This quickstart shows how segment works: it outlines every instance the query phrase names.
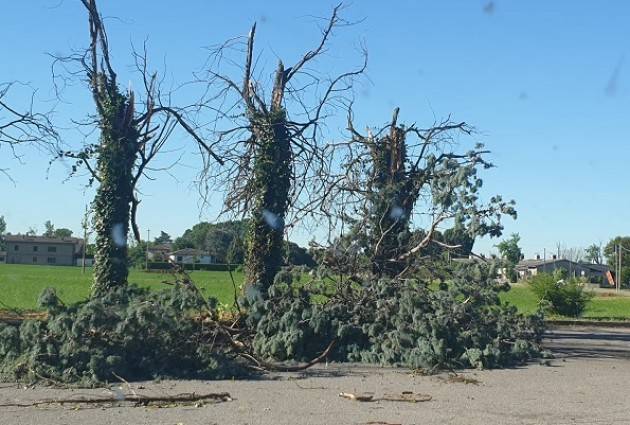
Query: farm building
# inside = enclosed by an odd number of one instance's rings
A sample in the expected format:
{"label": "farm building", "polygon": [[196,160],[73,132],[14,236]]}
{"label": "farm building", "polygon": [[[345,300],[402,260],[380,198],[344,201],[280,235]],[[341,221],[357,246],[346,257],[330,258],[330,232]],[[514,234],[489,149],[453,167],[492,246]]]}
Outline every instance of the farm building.
{"label": "farm building", "polygon": [[11,264],[52,265],[74,266],[76,257],[80,254],[82,248],[83,240],[76,238],[52,238],[41,236],[11,235],[6,235],[4,239],[6,247],[5,263]]}
{"label": "farm building", "polygon": [[566,259],[559,259],[553,258],[548,260],[538,259],[521,260],[516,267],[519,279],[526,279],[539,273],[552,273],[559,269],[564,269],[567,273],[569,277],[585,278],[592,282],[601,282],[609,271],[609,267],[607,265],[576,262]]}

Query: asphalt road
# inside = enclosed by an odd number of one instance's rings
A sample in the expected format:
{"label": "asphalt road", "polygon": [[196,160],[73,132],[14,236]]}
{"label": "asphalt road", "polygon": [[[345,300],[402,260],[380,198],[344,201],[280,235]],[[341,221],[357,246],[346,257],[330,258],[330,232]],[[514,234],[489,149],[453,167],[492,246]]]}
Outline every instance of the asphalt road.
{"label": "asphalt road", "polygon": [[601,358],[623,358],[630,359],[630,327],[626,328],[610,328],[590,326],[561,326],[551,329],[546,333],[543,345],[553,353],[557,358],[576,357]]}
{"label": "asphalt road", "polygon": [[[173,425],[324,425],[367,424],[408,425],[412,424],[433,425],[443,424],[464,425],[553,425],[598,424],[630,425],[630,330],[580,327],[562,327],[550,330],[544,343],[555,355],[554,359],[509,369],[475,371],[462,371],[455,377],[446,373],[432,376],[417,375],[404,368],[383,368],[352,364],[321,364],[301,373],[272,373],[258,379],[213,381],[159,381],[127,384],[115,383],[108,388],[72,390],[2,384],[0,390],[0,424],[39,425],[97,425],[130,424]],[[146,395],[171,395],[185,393],[229,392],[232,401],[195,406],[170,404],[161,408],[126,405],[81,406],[70,403],[36,407],[5,406],[12,403],[26,404],[45,399],[92,397],[135,392]],[[398,396],[411,393],[431,396],[431,400],[417,403],[386,401],[388,395]],[[359,395],[372,395],[379,401],[363,402],[340,397],[341,392]]]}

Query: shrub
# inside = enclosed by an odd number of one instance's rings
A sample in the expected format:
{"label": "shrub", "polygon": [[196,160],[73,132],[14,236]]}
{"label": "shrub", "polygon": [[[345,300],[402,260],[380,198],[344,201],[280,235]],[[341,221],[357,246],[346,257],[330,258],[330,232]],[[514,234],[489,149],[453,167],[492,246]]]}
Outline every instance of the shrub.
{"label": "shrub", "polygon": [[529,284],[542,307],[554,313],[566,316],[578,317],[581,316],[588,303],[592,298],[593,294],[584,290],[584,285],[573,279],[566,280],[558,279],[558,275],[554,275],[546,273],[540,273],[530,279]]}
{"label": "shrub", "polygon": [[253,345],[259,355],[280,360],[290,359],[307,360],[316,356],[335,338],[337,343],[331,356],[339,361],[356,361],[430,369],[464,367],[490,368],[518,364],[540,354],[539,342],[543,331],[542,317],[538,315],[529,317],[518,314],[515,307],[501,304],[497,293],[508,288],[496,284],[487,269],[467,267],[441,289],[431,290],[426,283],[417,281],[370,278],[345,284],[338,282],[338,291],[331,295],[326,293],[326,302],[313,302],[314,294],[326,291],[330,286],[316,281],[306,286],[297,286],[281,275],[269,289],[268,300],[254,302],[251,306],[249,321],[257,327]]}
{"label": "shrub", "polygon": [[64,306],[51,288],[47,289],[40,296],[39,303],[48,313],[48,320],[26,320],[18,327],[5,325],[0,327],[0,376],[4,380],[29,382],[43,380],[89,386],[116,379],[115,374],[129,380],[141,380],[159,377],[212,377],[231,376],[237,372],[235,366],[218,348],[208,349],[210,344],[203,344],[206,337],[202,321],[192,319],[192,314],[214,306],[213,299],[208,303],[191,287],[176,284],[172,289],[156,293],[132,286],[115,289],[104,296],[71,306]]}
{"label": "shrub", "polygon": [[[184,264],[176,263],[185,270],[190,271],[198,270],[209,271],[234,271],[241,267],[240,265],[232,264],[201,264],[197,263],[193,264]],[[148,270],[170,270],[174,269],[174,264],[167,262],[148,262]]]}

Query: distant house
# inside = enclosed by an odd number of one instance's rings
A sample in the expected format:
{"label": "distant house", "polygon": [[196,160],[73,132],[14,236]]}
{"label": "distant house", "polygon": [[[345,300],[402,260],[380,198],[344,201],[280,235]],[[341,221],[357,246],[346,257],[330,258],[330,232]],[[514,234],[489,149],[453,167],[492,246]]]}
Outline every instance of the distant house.
{"label": "distant house", "polygon": [[6,252],[4,251],[0,251],[0,264],[6,263]]}
{"label": "distant house", "polygon": [[185,248],[169,253],[168,256],[169,260],[176,263],[183,264],[213,264],[213,257],[206,252],[197,249],[191,248]]}
{"label": "distant house", "polygon": [[5,263],[10,264],[54,265],[74,266],[77,257],[80,253],[82,248],[83,240],[76,238],[52,238],[41,236],[11,235],[6,235],[4,238],[6,249]]}
{"label": "distant house", "polygon": [[[85,259],[85,266],[88,267],[93,267],[94,265],[94,256],[92,255],[87,255]],[[75,260],[76,260],[76,266],[82,267],[83,265],[83,260],[82,256],[77,256]]]}
{"label": "distant house", "polygon": [[539,258],[535,259],[523,260],[519,262],[515,269],[520,279],[526,279],[539,273],[552,273],[559,269],[565,270],[569,277],[585,278],[592,282],[601,282],[607,275],[610,269],[607,265],[576,262],[566,259],[556,259],[554,255],[554,258],[547,260],[543,260]]}
{"label": "distant house", "polygon": [[164,262],[169,258],[169,254],[171,253],[173,248],[171,244],[162,244],[158,245],[149,247],[147,252],[149,261],[160,262]]}

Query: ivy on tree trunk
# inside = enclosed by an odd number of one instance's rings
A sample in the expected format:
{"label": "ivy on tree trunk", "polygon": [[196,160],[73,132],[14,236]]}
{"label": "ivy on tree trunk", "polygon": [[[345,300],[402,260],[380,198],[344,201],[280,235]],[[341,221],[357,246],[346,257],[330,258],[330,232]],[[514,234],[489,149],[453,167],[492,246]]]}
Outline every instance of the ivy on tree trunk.
{"label": "ivy on tree trunk", "polygon": [[407,247],[410,236],[410,220],[417,197],[414,191],[414,181],[409,177],[406,167],[407,162],[406,135],[404,129],[396,125],[399,109],[396,108],[388,136],[374,140],[369,144],[372,161],[372,176],[368,193],[370,208],[368,218],[368,225],[371,230],[369,234],[369,245],[371,249],[371,258],[372,272],[378,276],[386,276],[393,277],[399,274],[404,269],[406,261],[396,261]]}
{"label": "ivy on tree trunk", "polygon": [[93,296],[102,296],[113,288],[126,285],[128,276],[127,241],[129,231],[130,211],[133,198],[133,169],[137,153],[138,133],[131,121],[133,114],[133,95],[125,96],[119,93],[117,87],[111,87],[107,90],[99,93],[110,93],[109,97],[101,99],[102,108],[101,112],[99,154],[96,171],[100,182],[94,201],[94,224],[96,236],[96,243],[93,291]]}
{"label": "ivy on tree trunk", "polygon": [[[281,99],[273,99],[277,102],[267,116],[257,114],[251,118],[254,137],[257,145],[254,167],[253,182],[255,196],[249,224],[246,260],[247,284],[252,286],[265,297],[266,292],[283,264],[284,252],[284,239],[285,218],[289,202],[289,196],[291,185],[291,155],[290,136],[286,126],[286,113],[279,103]],[[282,64],[277,72],[282,75]]]}

